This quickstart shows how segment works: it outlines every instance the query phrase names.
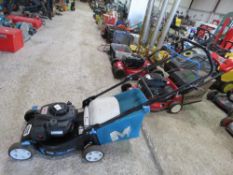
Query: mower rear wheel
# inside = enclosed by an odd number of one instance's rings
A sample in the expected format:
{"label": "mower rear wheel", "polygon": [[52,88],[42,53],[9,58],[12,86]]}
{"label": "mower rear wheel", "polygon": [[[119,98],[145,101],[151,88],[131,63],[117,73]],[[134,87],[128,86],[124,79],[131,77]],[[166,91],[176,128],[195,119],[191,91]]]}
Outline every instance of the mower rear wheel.
{"label": "mower rear wheel", "polygon": [[113,66],[112,69],[112,73],[113,71],[114,78],[119,79],[124,78],[126,75],[124,71],[125,70],[118,69]]}
{"label": "mower rear wheel", "polygon": [[83,154],[82,154],[84,159],[89,162],[97,162],[101,160],[102,160],[102,159],[104,156],[104,154],[101,148],[101,146],[97,145],[92,145],[88,146],[88,147],[84,149]]}
{"label": "mower rear wheel", "polygon": [[176,114],[180,112],[182,108],[182,104],[178,102],[176,102],[172,103],[169,107],[168,112],[174,114]]}
{"label": "mower rear wheel", "polygon": [[225,127],[226,127],[231,123],[233,122],[233,118],[231,117],[227,117],[223,119],[222,119],[220,123],[220,126]]}
{"label": "mower rear wheel", "polygon": [[229,101],[233,102],[233,92],[231,91],[230,90],[227,94],[227,96],[229,100]]}
{"label": "mower rear wheel", "polygon": [[207,96],[207,100],[208,100],[212,101],[218,93],[217,91],[212,91],[208,93]]}
{"label": "mower rear wheel", "polygon": [[28,145],[30,146],[24,146],[20,144],[22,143],[15,143],[13,144],[12,144],[8,150],[8,154],[12,159],[17,160],[27,160],[31,158],[32,158],[34,151],[32,147],[33,146]]}

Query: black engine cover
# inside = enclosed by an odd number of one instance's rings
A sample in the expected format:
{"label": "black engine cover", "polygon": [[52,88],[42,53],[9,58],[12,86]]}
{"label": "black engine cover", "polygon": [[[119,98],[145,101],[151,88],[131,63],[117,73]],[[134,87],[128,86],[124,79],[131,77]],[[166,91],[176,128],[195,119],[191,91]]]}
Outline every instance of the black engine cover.
{"label": "black engine cover", "polygon": [[[45,141],[52,137],[62,137],[71,132],[72,132],[77,119],[77,111],[74,106],[70,103],[53,103],[44,106],[38,111],[34,113],[34,115],[29,119],[23,135],[24,137],[29,136],[32,140],[41,141]],[[30,131],[27,130],[30,129]]]}

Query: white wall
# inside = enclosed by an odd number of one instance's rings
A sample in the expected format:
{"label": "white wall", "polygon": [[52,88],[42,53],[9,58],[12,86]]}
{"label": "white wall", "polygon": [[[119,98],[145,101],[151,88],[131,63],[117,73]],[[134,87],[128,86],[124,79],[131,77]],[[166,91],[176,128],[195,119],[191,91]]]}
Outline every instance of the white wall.
{"label": "white wall", "polygon": [[214,6],[215,7],[218,0],[194,0],[191,8],[194,10],[198,10],[208,12],[212,12],[214,10]]}
{"label": "white wall", "polygon": [[233,0],[221,0],[221,1],[216,11],[217,13],[224,14],[228,13],[233,11]]}
{"label": "white wall", "polygon": [[196,21],[203,21],[207,22],[209,19],[211,15],[211,13],[197,10],[191,10],[193,9],[189,10],[188,14],[191,18],[192,19]]}
{"label": "white wall", "polygon": [[[214,19],[219,19],[221,20],[223,15],[231,11],[233,11],[233,0],[221,0],[221,1],[215,13],[212,13],[218,1],[219,0],[194,0],[191,9],[188,13],[194,21],[195,20],[202,21],[211,23]],[[190,0],[186,0],[188,1]]]}
{"label": "white wall", "polygon": [[[216,8],[216,13],[212,13],[218,0],[194,0],[191,8],[188,12],[188,13],[194,21],[195,20],[207,22],[212,22],[214,18],[215,19],[221,19],[223,15],[231,11],[233,11],[233,0],[221,0],[221,1],[217,9]],[[192,0],[181,0],[181,2],[178,10],[181,12],[185,15],[190,5]],[[161,6],[163,0],[156,0],[155,2],[155,6],[157,10],[158,9],[162,7]],[[169,0],[169,4],[167,10],[167,12],[170,12],[174,0]],[[137,0],[139,2],[143,0]],[[123,1],[125,0],[120,0]]]}
{"label": "white wall", "polygon": [[[188,9],[191,2],[191,0],[181,0],[181,1],[180,5],[178,9],[181,13],[181,10],[185,16],[186,15],[187,9]],[[168,5],[167,12],[171,12],[170,11],[175,0],[170,0]],[[156,0],[155,5],[157,8],[161,8],[161,5],[163,0]]]}
{"label": "white wall", "polygon": [[145,19],[144,18],[147,6],[148,0],[131,0],[131,3],[129,11],[128,18],[130,25],[131,26],[132,26],[141,22]]}

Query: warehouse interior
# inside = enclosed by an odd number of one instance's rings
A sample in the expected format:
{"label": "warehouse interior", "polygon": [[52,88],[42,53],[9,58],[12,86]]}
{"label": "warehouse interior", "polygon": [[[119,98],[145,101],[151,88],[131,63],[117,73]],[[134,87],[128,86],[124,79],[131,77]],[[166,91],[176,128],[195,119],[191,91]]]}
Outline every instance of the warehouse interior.
{"label": "warehouse interior", "polygon": [[0,129],[1,133],[0,152],[0,175],[71,175],[75,174],[88,175],[94,174],[137,175],[232,175],[233,151],[233,14],[232,0],[67,0],[0,0]]}

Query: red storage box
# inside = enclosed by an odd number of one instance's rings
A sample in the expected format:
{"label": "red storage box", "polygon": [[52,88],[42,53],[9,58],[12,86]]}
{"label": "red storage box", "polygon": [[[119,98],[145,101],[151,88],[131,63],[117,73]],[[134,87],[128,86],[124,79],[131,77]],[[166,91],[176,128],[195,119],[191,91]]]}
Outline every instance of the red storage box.
{"label": "red storage box", "polygon": [[13,23],[22,22],[24,22],[32,24],[33,27],[37,29],[39,29],[42,25],[42,20],[39,18],[32,18],[20,16],[10,15],[7,16],[7,17],[10,21],[11,19]]}
{"label": "red storage box", "polygon": [[0,27],[0,51],[16,52],[18,50],[22,48],[24,44],[23,41],[23,35],[21,30],[12,28],[4,27]]}

